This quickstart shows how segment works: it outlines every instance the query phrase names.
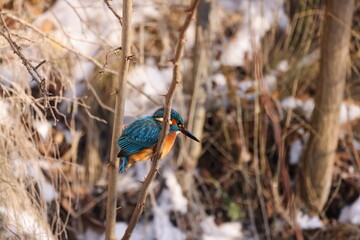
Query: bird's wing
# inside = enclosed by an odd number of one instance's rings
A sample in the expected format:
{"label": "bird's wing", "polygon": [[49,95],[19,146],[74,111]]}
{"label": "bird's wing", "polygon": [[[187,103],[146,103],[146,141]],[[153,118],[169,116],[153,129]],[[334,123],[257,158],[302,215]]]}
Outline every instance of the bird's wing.
{"label": "bird's wing", "polygon": [[128,156],[136,153],[144,149],[154,146],[157,142],[161,132],[161,125],[157,122],[151,117],[146,117],[139,119],[134,122],[127,127],[124,131],[121,137],[119,138],[117,143],[121,149],[121,150],[118,156]]}

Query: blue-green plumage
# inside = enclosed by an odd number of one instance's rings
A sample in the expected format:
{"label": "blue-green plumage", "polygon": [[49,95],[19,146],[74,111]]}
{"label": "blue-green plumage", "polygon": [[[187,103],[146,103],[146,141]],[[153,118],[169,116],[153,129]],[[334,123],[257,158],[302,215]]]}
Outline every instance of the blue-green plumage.
{"label": "blue-green plumage", "polygon": [[[153,148],[157,142],[160,136],[162,127],[162,120],[164,113],[164,108],[160,108],[151,116],[143,117],[138,119],[127,127],[117,142],[120,148],[120,152],[118,153],[118,157],[120,157],[121,161],[119,172],[123,172],[126,168],[128,164],[130,156],[138,153],[144,150],[149,148]],[[175,120],[176,124],[172,124],[170,127],[169,133],[176,131],[181,131],[195,140],[199,141],[183,127],[184,123],[183,119],[179,113],[172,109],[171,112],[171,120]]]}

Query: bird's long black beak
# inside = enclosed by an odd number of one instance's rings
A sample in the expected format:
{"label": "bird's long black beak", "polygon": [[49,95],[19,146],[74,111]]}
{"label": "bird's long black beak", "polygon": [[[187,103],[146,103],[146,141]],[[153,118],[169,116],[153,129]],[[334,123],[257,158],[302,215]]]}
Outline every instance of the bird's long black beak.
{"label": "bird's long black beak", "polygon": [[180,131],[187,136],[192,139],[198,142],[200,142],[193,134],[186,129],[184,128],[183,127]]}

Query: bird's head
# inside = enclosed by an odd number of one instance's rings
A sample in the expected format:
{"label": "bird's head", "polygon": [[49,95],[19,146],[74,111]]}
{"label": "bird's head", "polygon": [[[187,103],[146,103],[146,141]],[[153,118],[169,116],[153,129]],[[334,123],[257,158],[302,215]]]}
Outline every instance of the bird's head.
{"label": "bird's head", "polygon": [[[170,125],[170,131],[181,132],[190,138],[198,142],[200,142],[195,136],[184,127],[184,121],[181,115],[176,111],[172,109],[171,108]],[[159,108],[161,109],[156,110],[153,116],[157,121],[163,122],[164,118],[164,108]]]}

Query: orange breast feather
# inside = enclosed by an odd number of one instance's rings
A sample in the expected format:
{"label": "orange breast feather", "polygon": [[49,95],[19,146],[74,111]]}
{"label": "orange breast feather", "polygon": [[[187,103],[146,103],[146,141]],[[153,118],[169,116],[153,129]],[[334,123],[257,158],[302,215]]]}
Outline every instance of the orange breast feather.
{"label": "orange breast feather", "polygon": [[166,136],[162,150],[162,154],[161,158],[163,158],[168,154],[172,147],[176,139],[176,134],[177,136],[176,132],[173,132],[171,133]]}

